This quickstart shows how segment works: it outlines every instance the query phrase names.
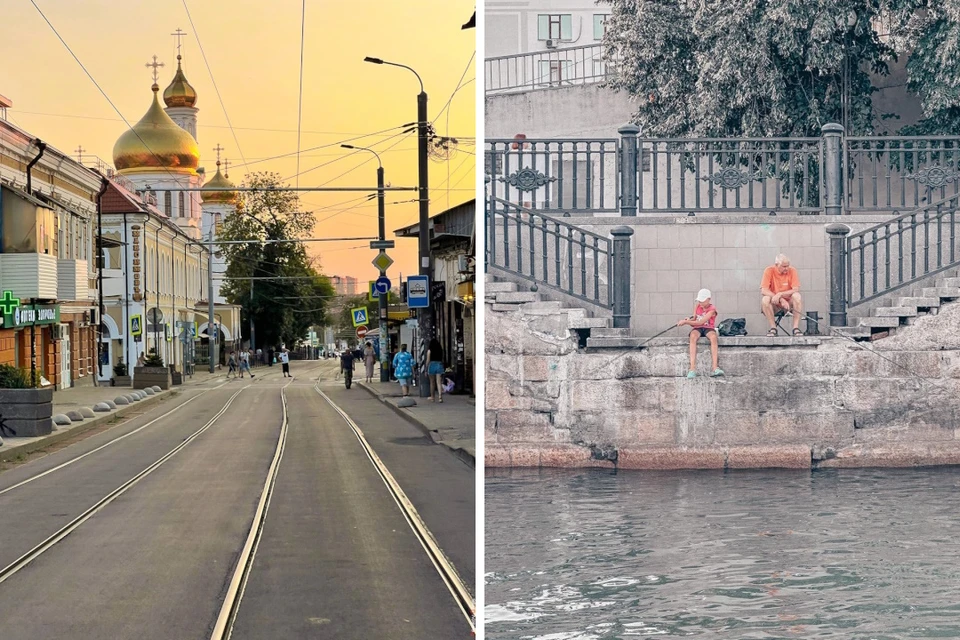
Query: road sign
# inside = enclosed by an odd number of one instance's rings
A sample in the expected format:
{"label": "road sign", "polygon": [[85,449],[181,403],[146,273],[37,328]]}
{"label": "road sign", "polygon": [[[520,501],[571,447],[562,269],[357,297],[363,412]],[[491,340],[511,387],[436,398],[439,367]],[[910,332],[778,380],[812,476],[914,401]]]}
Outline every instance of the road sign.
{"label": "road sign", "polygon": [[368,281],[368,289],[367,296],[368,302],[376,302],[378,298],[378,295],[376,291],[375,285],[375,281]]}
{"label": "road sign", "polygon": [[381,271],[386,271],[395,261],[387,255],[383,250],[378,255],[372,262],[375,267]]}
{"label": "road sign", "polygon": [[136,337],[142,335],[142,315],[134,315],[130,317],[130,332],[132,336]]}
{"label": "road sign", "polygon": [[383,241],[370,241],[370,249],[391,249],[395,247],[395,241],[391,240],[387,240]]}
{"label": "road sign", "polygon": [[387,294],[390,290],[391,286],[391,282],[386,276],[382,276],[376,280],[375,284],[376,294]]}
{"label": "road sign", "polygon": [[353,326],[357,327],[368,324],[368,314],[367,307],[361,307],[359,308],[355,308],[351,310],[353,321]]}
{"label": "road sign", "polygon": [[357,338],[361,340],[367,335],[368,331],[368,327],[365,325],[361,325],[356,328],[356,334]]}
{"label": "road sign", "polygon": [[425,308],[429,306],[429,276],[422,275],[416,276],[409,276],[407,282],[408,286],[407,301],[409,308]]}

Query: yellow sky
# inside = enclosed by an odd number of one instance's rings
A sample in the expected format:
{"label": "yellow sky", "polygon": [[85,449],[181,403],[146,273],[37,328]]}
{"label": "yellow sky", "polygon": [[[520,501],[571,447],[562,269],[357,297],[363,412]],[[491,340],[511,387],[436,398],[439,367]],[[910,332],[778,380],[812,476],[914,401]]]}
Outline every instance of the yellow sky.
{"label": "yellow sky", "polygon": [[[174,30],[184,29],[183,64],[186,77],[198,92],[198,139],[208,178],[215,170],[214,146],[221,144],[231,162],[230,179],[239,184],[244,172],[241,150],[250,170],[273,170],[295,184],[296,155],[264,162],[255,161],[297,151],[301,0],[186,0],[196,29],[192,28],[181,0],[83,0],[35,0],[39,7],[131,125],[144,115],[151,101],[151,71],[144,66],[155,54],[166,66],[159,71],[161,90],[170,82],[176,67]],[[475,9],[473,0],[385,0],[345,2],[306,0],[300,186],[376,186],[376,162],[372,154],[338,148],[347,139],[388,129],[392,131],[350,141],[353,145],[370,147],[381,153],[387,182],[395,186],[417,186],[416,134],[402,136],[400,125],[416,121],[417,78],[405,69],[363,63],[367,55],[411,66],[421,75],[429,98],[428,118],[435,119],[456,88],[475,49],[476,29],[460,30]],[[4,0],[0,32],[0,93],[15,102],[7,118],[60,150],[73,153],[78,147],[111,163],[112,147],[126,126],[28,0]],[[461,138],[460,150],[449,161],[430,162],[431,216],[474,197],[476,89],[474,60],[445,113],[435,123],[437,134]],[[315,237],[373,236],[377,234],[376,202],[365,203],[363,193],[302,193],[302,208],[316,212]],[[319,254],[326,275],[351,275],[364,282],[378,275],[370,261],[375,255],[363,241],[311,244],[311,254]],[[386,194],[387,233],[418,221],[417,203],[391,204],[416,197],[415,192]],[[416,239],[397,239],[397,248],[389,252],[396,262],[389,272],[392,280],[417,272]],[[234,139],[200,50],[202,46],[239,144]]]}

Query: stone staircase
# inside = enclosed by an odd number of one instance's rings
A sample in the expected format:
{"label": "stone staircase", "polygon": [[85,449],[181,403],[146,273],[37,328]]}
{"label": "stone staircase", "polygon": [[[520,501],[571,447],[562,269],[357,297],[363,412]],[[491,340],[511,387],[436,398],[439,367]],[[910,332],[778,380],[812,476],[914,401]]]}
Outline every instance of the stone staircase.
{"label": "stone staircase", "polygon": [[873,309],[870,316],[859,318],[855,326],[833,328],[831,332],[862,340],[876,339],[884,334],[893,333],[898,327],[911,325],[920,316],[937,314],[944,304],[960,299],[960,277],[944,276],[935,281],[936,286],[920,288],[917,295],[900,297],[892,297],[887,301],[891,306],[881,306]]}
{"label": "stone staircase", "polygon": [[520,291],[517,283],[499,280],[487,273],[485,279],[485,289],[484,293],[486,302],[492,304],[493,312],[511,312],[518,311],[531,315],[542,315],[565,314],[567,318],[567,325],[570,330],[576,330],[583,340],[597,332],[626,332],[621,329],[611,329],[612,317],[592,317],[585,307],[562,306],[561,302],[545,300],[543,294],[533,291]]}

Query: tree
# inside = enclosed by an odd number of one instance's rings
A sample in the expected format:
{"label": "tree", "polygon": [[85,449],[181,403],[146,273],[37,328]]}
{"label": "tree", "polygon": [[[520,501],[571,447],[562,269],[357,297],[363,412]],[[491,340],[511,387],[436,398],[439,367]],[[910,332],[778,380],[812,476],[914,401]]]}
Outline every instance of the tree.
{"label": "tree", "polygon": [[[338,312],[331,319],[332,325],[339,334],[354,333],[353,320],[351,310],[360,307],[367,307],[369,316],[368,329],[372,332],[379,330],[379,316],[378,312],[379,306],[377,301],[370,302],[366,294],[343,298],[340,304]],[[389,305],[398,305],[402,303],[399,297],[390,290],[388,297]]]}
{"label": "tree", "polygon": [[236,214],[226,217],[219,235],[221,240],[253,240],[250,244],[220,245],[227,264],[226,274],[228,278],[221,290],[228,302],[243,306],[242,323],[243,337],[249,340],[249,320],[252,314],[256,329],[256,340],[259,345],[295,344],[304,338],[310,326],[325,324],[327,309],[335,291],[328,279],[320,273],[306,253],[303,243],[263,243],[268,240],[293,240],[308,237],[315,221],[309,212],[300,211],[298,198],[295,192],[278,190],[282,185],[278,174],[263,172],[248,175],[244,186],[263,190],[245,193],[238,205]]}
{"label": "tree", "polygon": [[[636,120],[646,135],[667,137],[790,136],[819,136],[822,124],[841,121],[844,66],[849,72],[848,134],[871,135],[884,114],[875,113],[870,73],[883,75],[899,55],[909,55],[907,67],[910,88],[919,94],[924,107],[924,120],[913,129],[928,133],[955,133],[960,113],[960,0],[744,0],[738,3],[721,0],[609,0],[613,11],[606,23],[605,59],[619,70],[609,85],[634,97],[637,104]],[[874,24],[889,24],[889,38],[880,36]]]}

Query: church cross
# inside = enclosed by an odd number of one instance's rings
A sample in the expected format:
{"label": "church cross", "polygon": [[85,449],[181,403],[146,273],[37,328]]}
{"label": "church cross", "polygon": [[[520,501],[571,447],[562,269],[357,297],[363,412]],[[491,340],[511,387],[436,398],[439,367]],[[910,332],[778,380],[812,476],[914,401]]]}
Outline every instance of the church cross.
{"label": "church cross", "polygon": [[3,291],[2,298],[0,298],[0,307],[5,315],[10,314],[18,307],[20,306],[20,302],[18,298],[13,297],[12,291],[8,290]]}
{"label": "church cross", "polygon": [[181,53],[181,40],[182,36],[187,35],[185,31],[184,33],[180,28],[177,28],[176,32],[172,33],[171,35],[175,36],[177,40],[177,50],[178,60]]}
{"label": "church cross", "polygon": [[217,166],[221,165],[220,164],[220,154],[224,149],[219,144],[213,149],[217,154]]}
{"label": "church cross", "polygon": [[82,163],[82,153],[87,150],[83,150],[82,146],[78,146],[78,148],[76,151],[78,154],[78,162]]}
{"label": "church cross", "polygon": [[224,169],[224,173],[225,177],[228,177],[229,163],[230,165],[229,160],[225,158],[223,161]]}
{"label": "church cross", "polygon": [[153,68],[153,78],[154,84],[158,84],[158,68],[165,66],[164,63],[157,63],[158,58],[154,54],[152,63],[148,63],[144,66]]}

